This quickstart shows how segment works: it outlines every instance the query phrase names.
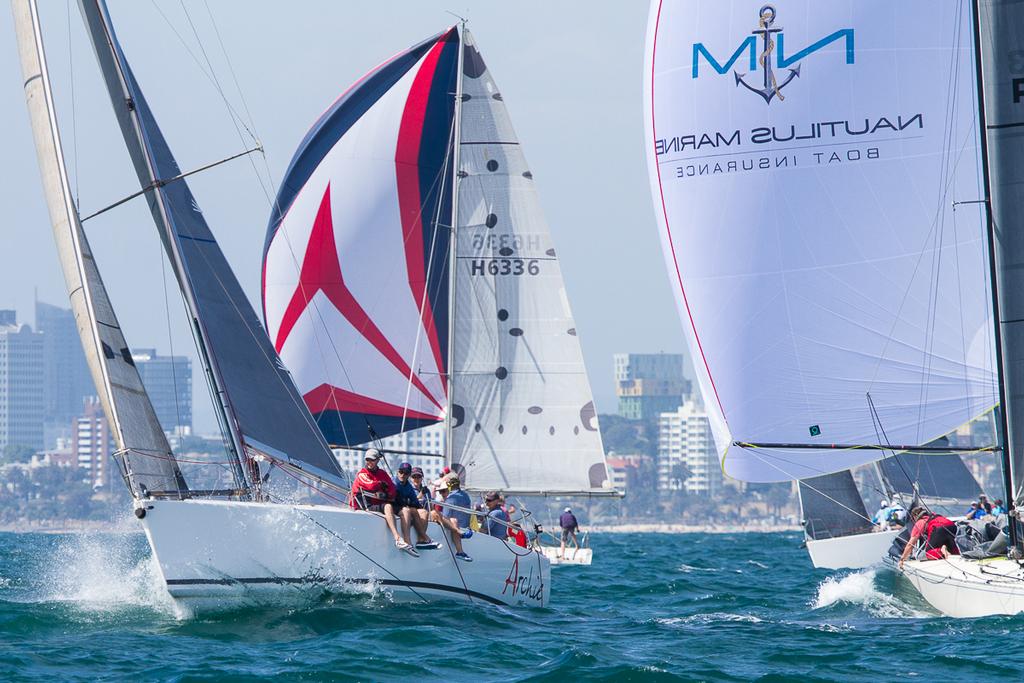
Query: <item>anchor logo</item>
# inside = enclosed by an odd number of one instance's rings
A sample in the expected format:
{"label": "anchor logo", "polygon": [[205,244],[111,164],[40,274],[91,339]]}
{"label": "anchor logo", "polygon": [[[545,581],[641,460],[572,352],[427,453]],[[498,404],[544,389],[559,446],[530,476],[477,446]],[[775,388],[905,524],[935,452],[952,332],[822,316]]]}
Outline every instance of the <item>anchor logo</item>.
{"label": "anchor logo", "polygon": [[758,62],[764,70],[762,86],[759,88],[751,85],[744,80],[748,75],[733,71],[737,88],[741,85],[764,98],[766,104],[770,104],[771,100],[776,97],[783,102],[785,98],[781,91],[794,79],[800,76],[800,65],[787,69],[788,74],[780,84],[777,80],[776,74],[771,65],[771,57],[776,47],[773,35],[784,31],[781,27],[773,28],[777,13],[773,5],[764,5],[759,11],[759,27],[751,32],[756,36],[761,36],[763,48],[758,58]]}

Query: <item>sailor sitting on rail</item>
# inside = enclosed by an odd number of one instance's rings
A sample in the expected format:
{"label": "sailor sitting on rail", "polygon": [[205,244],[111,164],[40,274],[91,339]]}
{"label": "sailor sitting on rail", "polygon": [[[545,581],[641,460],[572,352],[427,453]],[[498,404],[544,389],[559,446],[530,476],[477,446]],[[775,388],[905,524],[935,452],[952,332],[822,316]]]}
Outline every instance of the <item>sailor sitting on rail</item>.
{"label": "sailor sitting on rail", "polygon": [[396,494],[396,488],[390,476],[377,465],[382,455],[377,449],[371,448],[365,454],[365,467],[360,470],[353,481],[351,492],[351,504],[352,508],[382,513],[386,523],[393,536],[397,548],[415,557],[419,556],[418,552],[399,535],[394,519],[395,511],[393,502]]}

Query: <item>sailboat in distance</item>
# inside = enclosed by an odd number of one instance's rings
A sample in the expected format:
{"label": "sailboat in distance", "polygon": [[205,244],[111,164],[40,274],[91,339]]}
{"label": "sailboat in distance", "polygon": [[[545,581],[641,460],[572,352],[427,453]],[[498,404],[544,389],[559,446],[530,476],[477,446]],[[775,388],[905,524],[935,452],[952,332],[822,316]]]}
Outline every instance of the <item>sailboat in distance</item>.
{"label": "sailboat in distance", "polygon": [[[455,26],[377,67],[343,94],[310,129],[286,172],[269,225],[263,265],[263,302],[267,331],[329,443],[348,448],[444,421],[447,428],[446,462],[460,477],[466,490],[521,496],[617,496],[610,483],[591,390],[556,251],[541,209],[535,182],[514,131],[502,95],[469,30]],[[463,68],[456,71],[460,46]]]}
{"label": "sailboat in distance", "polygon": [[[119,447],[115,457],[170,595],[192,607],[231,607],[250,600],[303,598],[305,585],[317,592],[354,586],[382,586],[400,600],[452,599],[506,605],[543,606],[550,598],[550,564],[541,554],[480,533],[462,542],[473,562],[457,561],[447,533],[432,525],[431,534],[443,547],[413,558],[392,544],[383,515],[350,508],[345,478],[210,229],[122,51],[104,0],[81,0],[79,4],[120,128],[166,253],[176,275],[228,449],[232,486],[208,491],[187,485],[161,432],[109,302],[69,190],[35,0],[12,0],[26,95],[54,232],[83,344]],[[424,70],[429,55],[445,51],[460,68],[464,46],[458,31],[450,30],[397,57],[397,69],[414,77]],[[285,475],[324,500],[323,504],[287,502],[267,483]]]}
{"label": "sailboat in distance", "polygon": [[[1024,354],[1021,274],[1024,194],[1024,83],[1014,69],[1024,35],[1024,4],[994,0],[936,3],[869,0],[764,4],[742,0],[717,3],[653,0],[649,25],[645,98],[649,171],[665,253],[719,448],[727,474],[750,481],[808,479],[872,462],[888,452],[953,453],[963,449],[920,446],[1000,405],[996,442],[979,449],[1000,454],[1006,501],[1015,509],[1020,502],[1024,424],[1019,367]],[[1024,611],[1018,512],[1012,508],[1009,519],[1011,559],[912,561],[900,568],[932,606],[953,617]]]}

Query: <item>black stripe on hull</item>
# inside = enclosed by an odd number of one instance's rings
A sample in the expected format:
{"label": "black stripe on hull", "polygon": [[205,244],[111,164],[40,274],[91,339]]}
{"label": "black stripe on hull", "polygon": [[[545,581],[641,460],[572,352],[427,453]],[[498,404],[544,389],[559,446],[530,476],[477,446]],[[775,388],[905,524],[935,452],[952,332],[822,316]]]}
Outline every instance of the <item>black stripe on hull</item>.
{"label": "black stripe on hull", "polygon": [[[473,597],[499,606],[509,606],[508,603],[484,594],[464,588],[429,582],[407,581],[391,579],[349,578],[342,580],[343,583],[364,585],[373,583],[385,586],[435,590]],[[325,586],[330,583],[316,579],[276,577],[258,577],[254,578],[194,579],[166,579],[167,587],[180,586],[219,585],[228,586],[238,584],[249,585],[272,584],[284,585],[305,584]]]}

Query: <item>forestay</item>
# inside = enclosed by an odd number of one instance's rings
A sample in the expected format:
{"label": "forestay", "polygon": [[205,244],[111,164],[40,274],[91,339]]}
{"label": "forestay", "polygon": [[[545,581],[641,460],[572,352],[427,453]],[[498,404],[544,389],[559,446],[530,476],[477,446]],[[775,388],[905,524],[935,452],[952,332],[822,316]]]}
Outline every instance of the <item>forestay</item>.
{"label": "forestay", "polygon": [[452,461],[470,488],[523,493],[611,493],[592,396],[558,258],[542,212],[532,176],[514,132],[502,96],[469,31],[463,31],[463,78],[459,165],[454,319]]}
{"label": "forestay", "polygon": [[185,180],[178,178],[181,172],[121,50],[103,0],[79,0],[89,33],[126,143],[159,232],[188,305],[200,354],[215,384],[215,397],[238,451],[251,447],[273,456],[306,464],[328,475],[339,474],[338,467],[219,246]]}
{"label": "forestay", "polygon": [[90,371],[117,447],[116,457],[135,497],[143,497],[147,491],[187,495],[187,488],[139,375],[120,327],[79,219],[77,208],[72,198],[62,150],[35,0],[14,0],[12,6],[28,106],[51,224],[70,300]]}
{"label": "forestay", "polygon": [[452,134],[459,36],[453,28],[404,51],[368,73],[325,112],[302,141],[284,177],[270,221],[264,256],[263,301],[268,332],[325,436],[332,444],[357,444],[442,421],[448,406],[447,382]]}
{"label": "forestay", "polygon": [[[750,0],[653,0],[650,17],[645,85],[646,135],[650,177],[666,262],[725,472],[741,480],[768,481],[808,477],[845,469],[881,457],[878,450],[744,448],[742,444],[924,444],[983,413],[997,402],[989,290],[970,3],[878,0],[793,1],[773,6]],[[881,437],[867,401],[870,393],[886,438]]]}

